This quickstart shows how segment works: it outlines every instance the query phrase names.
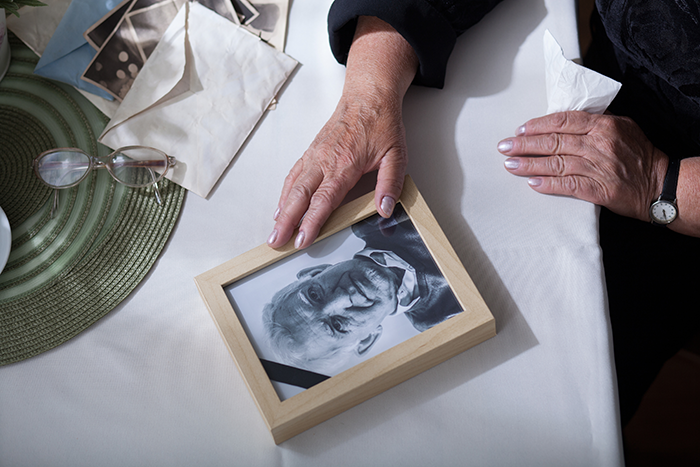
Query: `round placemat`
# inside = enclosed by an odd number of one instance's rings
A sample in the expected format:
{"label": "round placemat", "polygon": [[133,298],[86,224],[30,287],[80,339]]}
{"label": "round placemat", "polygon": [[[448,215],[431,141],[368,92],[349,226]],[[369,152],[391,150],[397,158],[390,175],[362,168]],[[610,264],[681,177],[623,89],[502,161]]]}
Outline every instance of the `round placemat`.
{"label": "round placemat", "polygon": [[80,333],[111,310],[132,292],[153,265],[166,242],[178,218],[186,190],[167,180],[159,183],[163,204],[156,203],[152,188],[132,189],[115,182],[106,170],[95,170],[77,187],[58,191],[58,208],[50,215],[55,193],[39,181],[33,173],[31,162],[40,152],[57,147],[77,147],[92,155],[106,156],[111,150],[96,141],[108,119],[71,86],[32,75],[39,58],[10,33],[12,58],[9,70],[0,83],[0,205],[6,214],[12,229],[12,249],[7,263],[0,276],[0,365],[17,362],[53,348]]}

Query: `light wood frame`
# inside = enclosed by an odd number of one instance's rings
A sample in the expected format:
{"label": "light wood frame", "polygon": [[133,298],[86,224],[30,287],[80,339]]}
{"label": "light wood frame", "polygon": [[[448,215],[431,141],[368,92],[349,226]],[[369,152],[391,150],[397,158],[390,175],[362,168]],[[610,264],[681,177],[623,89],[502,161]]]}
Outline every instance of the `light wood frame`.
{"label": "light wood frame", "polygon": [[[403,192],[398,202],[402,204],[464,311],[435,326],[288,399],[281,401],[265,371],[224,289],[228,286],[296,252],[292,241],[280,249],[272,249],[264,244],[194,278],[197,287],[276,443],[280,443],[496,335],[495,321],[472,281],[410,177],[406,176]],[[374,193],[370,193],[337,209],[325,224],[319,236],[320,240],[340,231],[376,213],[374,205]]]}

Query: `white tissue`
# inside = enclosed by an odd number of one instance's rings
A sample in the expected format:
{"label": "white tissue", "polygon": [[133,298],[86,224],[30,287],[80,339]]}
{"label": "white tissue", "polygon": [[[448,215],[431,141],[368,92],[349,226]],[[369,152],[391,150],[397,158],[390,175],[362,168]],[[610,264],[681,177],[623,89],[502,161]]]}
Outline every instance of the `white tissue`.
{"label": "white tissue", "polygon": [[560,46],[550,32],[546,30],[544,36],[545,67],[547,98],[548,105],[547,114],[563,111],[578,110],[599,114],[604,112],[615,97],[621,87],[620,83],[614,80],[566,59]]}

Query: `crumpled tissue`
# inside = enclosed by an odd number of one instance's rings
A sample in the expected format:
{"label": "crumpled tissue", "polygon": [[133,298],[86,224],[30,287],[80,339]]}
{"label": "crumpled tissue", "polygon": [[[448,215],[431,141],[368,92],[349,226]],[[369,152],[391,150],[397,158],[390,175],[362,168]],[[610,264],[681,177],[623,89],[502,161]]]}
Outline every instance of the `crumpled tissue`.
{"label": "crumpled tissue", "polygon": [[544,36],[545,70],[548,109],[547,114],[564,111],[577,110],[600,114],[604,113],[621,88],[621,84],[614,80],[573,62],[565,58],[562,49],[550,32],[546,30]]}
{"label": "crumpled tissue", "polygon": [[202,197],[207,196],[297,65],[297,61],[263,42],[249,32],[199,4],[186,2],[139,73],[115,114],[99,138],[101,142],[112,148],[134,145],[142,145],[157,148],[176,158],[178,163],[166,177]]}

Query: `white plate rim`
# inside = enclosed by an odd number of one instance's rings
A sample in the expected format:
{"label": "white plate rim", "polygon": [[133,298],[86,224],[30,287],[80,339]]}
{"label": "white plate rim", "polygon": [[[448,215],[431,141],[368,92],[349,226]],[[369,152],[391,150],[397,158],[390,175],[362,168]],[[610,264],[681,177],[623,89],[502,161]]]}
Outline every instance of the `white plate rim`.
{"label": "white plate rim", "polygon": [[8,218],[0,206],[0,273],[1,273],[8,260],[11,249],[12,238],[11,237],[11,231]]}

